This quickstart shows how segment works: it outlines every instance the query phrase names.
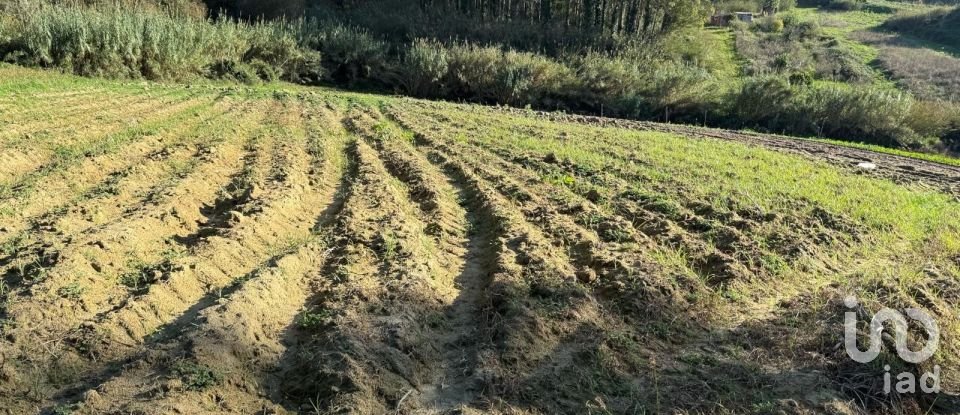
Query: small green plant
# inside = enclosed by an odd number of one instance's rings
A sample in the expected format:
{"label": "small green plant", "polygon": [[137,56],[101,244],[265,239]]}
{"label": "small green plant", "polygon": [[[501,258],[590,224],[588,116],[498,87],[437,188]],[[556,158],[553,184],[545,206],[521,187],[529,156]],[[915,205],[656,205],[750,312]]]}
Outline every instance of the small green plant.
{"label": "small green plant", "polygon": [[374,132],[374,139],[378,141],[383,141],[391,137],[392,133],[390,126],[386,120],[375,123],[372,128]]}
{"label": "small green plant", "polygon": [[185,361],[179,361],[173,367],[173,373],[181,378],[186,388],[190,390],[201,391],[218,384],[222,379],[222,375],[207,367],[196,363]]}
{"label": "small green plant", "polygon": [[561,186],[569,187],[575,185],[577,181],[576,178],[568,174],[559,174],[555,173],[544,177],[544,181],[550,184]]}
{"label": "small green plant", "polygon": [[604,217],[600,214],[596,212],[585,212],[579,215],[578,216],[578,221],[588,228],[593,230],[597,230],[600,224],[604,221]]}
{"label": "small green plant", "polygon": [[24,234],[20,234],[0,245],[0,255],[7,256],[13,256],[25,243],[26,237]]}
{"label": "small green plant", "polygon": [[172,248],[165,250],[162,254],[163,259],[158,263],[150,264],[137,260],[131,261],[127,268],[132,270],[120,276],[120,283],[135,293],[141,293],[148,289],[150,286],[179,268],[173,262],[184,253],[182,250]]}
{"label": "small green plant", "polygon": [[399,245],[399,241],[397,237],[391,232],[386,232],[381,235],[381,249],[382,255],[384,260],[390,260],[396,257]]}
{"label": "small green plant", "polygon": [[143,290],[146,286],[146,282],[144,276],[140,270],[135,271],[124,274],[120,277],[120,283],[125,286],[129,289],[134,292],[139,292]]}
{"label": "small green plant", "polygon": [[43,264],[39,258],[34,257],[32,258],[21,258],[16,260],[15,265],[15,273],[24,280],[33,283],[41,282],[46,279],[49,273],[49,269]]}
{"label": "small green plant", "polygon": [[80,284],[76,283],[72,283],[58,289],[58,295],[68,299],[76,300],[80,299],[82,295],[85,290]]}
{"label": "small green plant", "polygon": [[332,316],[331,310],[323,309],[314,310],[302,313],[298,322],[299,327],[305,330],[316,330],[326,325]]}
{"label": "small green plant", "polygon": [[634,240],[633,236],[629,232],[624,229],[620,228],[606,227],[601,230],[601,234],[604,239],[614,241],[620,243],[630,242]]}

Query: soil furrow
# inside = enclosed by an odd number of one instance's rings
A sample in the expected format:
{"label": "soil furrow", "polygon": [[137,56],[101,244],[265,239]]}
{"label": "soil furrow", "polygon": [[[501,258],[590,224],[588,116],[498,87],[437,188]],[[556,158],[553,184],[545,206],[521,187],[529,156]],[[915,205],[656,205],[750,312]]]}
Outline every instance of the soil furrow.
{"label": "soil furrow", "polygon": [[[572,209],[570,191],[553,186],[547,196],[530,194],[543,185],[539,176],[523,169],[533,165],[543,172],[559,173],[559,177],[573,177],[583,179],[578,168],[563,170],[548,162],[527,157],[513,157],[517,162],[508,161],[512,154],[520,154],[486,142],[478,142],[471,149],[457,148],[457,154],[470,154],[474,158],[487,160],[484,165],[496,165],[511,178],[526,178],[526,183],[505,186],[509,195],[531,201],[535,206],[542,207],[544,198],[550,199],[559,212],[572,212],[574,221],[595,232],[601,241],[614,244],[621,251],[626,243],[637,241],[638,236],[654,238],[658,243],[670,249],[683,249],[688,256],[690,265],[708,284],[715,285],[736,278],[745,280],[765,272],[762,261],[764,254],[758,246],[736,229],[714,223],[681,206],[656,208],[656,196],[652,201],[638,189],[621,182],[617,177],[604,177],[602,188],[606,191],[619,188],[621,192],[606,196],[614,212],[614,216],[602,214],[588,199],[598,200],[605,196],[594,189],[587,190],[580,188]],[[611,260],[599,267],[596,259],[588,256],[580,259],[581,263],[589,263],[594,272],[605,278],[605,268],[634,269],[638,266],[621,259],[620,265]],[[580,279],[590,283],[598,276],[581,269]],[[642,240],[641,249],[647,251],[653,248],[648,240]],[[707,235],[716,235],[715,247],[703,241],[710,240]],[[584,241],[582,235],[572,235],[571,241]],[[609,250],[601,246],[596,246],[597,251]],[[489,156],[481,156],[478,152],[488,152]],[[549,196],[563,194],[559,199]],[[550,160],[554,163],[564,163],[560,160]],[[504,180],[499,176],[494,176],[494,180]],[[638,252],[642,262],[644,252]],[[553,224],[552,218],[543,221]],[[530,189],[521,192],[515,189]],[[739,260],[731,255],[739,255]],[[544,159],[551,159],[549,154]]]}
{"label": "soil furrow", "polygon": [[34,109],[29,112],[29,116],[18,119],[14,117],[7,118],[5,113],[5,119],[9,121],[0,134],[0,149],[5,150],[34,145],[47,141],[62,132],[75,129],[79,126],[88,125],[93,122],[110,122],[121,117],[126,117],[126,111],[150,104],[153,108],[164,102],[167,96],[159,96],[155,97],[131,94],[127,95],[105,96],[96,100],[87,100],[77,103],[69,101],[49,109]]}
{"label": "soil furrow", "polygon": [[[554,190],[564,191],[567,186],[580,197],[605,202],[612,210],[617,219],[613,223],[595,216],[592,212],[588,214],[603,239],[620,244],[634,239],[635,231],[622,232],[634,227],[667,249],[683,249],[689,265],[708,284],[714,286],[737,280],[774,278],[780,263],[772,259],[780,257],[787,266],[802,260],[804,255],[814,255],[824,249],[845,246],[857,238],[860,230],[848,220],[832,216],[823,209],[814,207],[815,222],[834,223],[834,226],[787,225],[795,235],[771,235],[761,233],[770,228],[770,222],[785,220],[782,216],[744,210],[737,212],[718,212],[710,205],[695,199],[686,204],[668,203],[660,191],[646,189],[646,184],[654,180],[623,167],[631,165],[631,161],[609,151],[614,146],[599,147],[595,150],[609,160],[620,160],[598,169],[557,159],[552,153],[531,155],[522,149],[512,146],[510,140],[493,141],[474,139],[472,148],[457,151],[485,151],[496,159],[487,163],[498,164],[513,177],[524,177],[525,173],[517,168],[533,169],[537,174],[526,173],[528,185],[534,189],[539,176],[567,178],[574,185],[552,186]],[[656,189],[669,188],[670,180],[656,180]],[[832,263],[818,257],[816,262]],[[680,200],[687,200],[681,189]],[[756,241],[769,241],[766,246]],[[593,149],[593,145],[582,146]]]}
{"label": "soil furrow", "polygon": [[489,316],[483,313],[488,300],[487,293],[493,275],[496,258],[496,218],[465,180],[454,172],[447,171],[444,175],[460,201],[469,229],[467,233],[458,274],[453,281],[457,295],[446,304],[445,315],[447,320],[432,329],[431,337],[440,356],[439,360],[433,362],[433,372],[417,389],[417,395],[412,398],[408,407],[398,409],[419,408],[426,411],[443,413],[472,405],[484,391],[486,380],[482,372],[478,371],[483,352],[489,352],[489,344],[480,341],[489,323]]}
{"label": "soil furrow", "polygon": [[443,209],[443,191],[446,185],[436,174],[430,174],[425,171],[425,160],[418,160],[408,152],[407,144],[400,142],[408,138],[401,136],[402,132],[385,120],[378,121],[367,114],[361,114],[349,120],[350,127],[366,139],[378,151],[385,166],[391,174],[407,186],[409,198],[416,203],[427,223],[426,233],[439,238],[445,229],[458,232],[463,223],[449,223],[450,214]]}
{"label": "soil furrow", "polygon": [[[358,166],[357,177],[334,232],[335,239],[328,244],[335,249],[324,271],[325,279],[317,281],[317,293],[309,303],[307,320],[293,336],[301,341],[286,355],[280,388],[284,399],[295,407],[311,402],[322,407],[364,408],[377,412],[390,405],[372,396],[378,393],[390,395],[387,399],[398,400],[403,393],[433,375],[426,354],[432,344],[424,321],[442,318],[442,309],[452,293],[443,291],[451,282],[457,270],[441,269],[439,258],[450,254],[437,247],[437,241],[423,233],[424,224],[417,217],[418,208],[407,198],[408,189],[388,172],[374,150],[363,140],[357,140],[354,149]],[[347,378],[369,379],[370,375],[380,377],[382,385],[357,385],[360,389],[340,384]],[[325,385],[345,386],[343,393],[333,394]]]}
{"label": "soil furrow", "polygon": [[36,222],[50,227],[62,235],[71,236],[103,224],[117,217],[136,209],[148,200],[154,198],[176,184],[178,180],[188,175],[204,163],[207,155],[213,154],[227,138],[226,134],[229,130],[221,128],[225,125],[233,127],[251,117],[252,107],[234,102],[226,112],[208,120],[188,135],[171,140],[165,140],[163,148],[155,151],[123,170],[110,175],[107,179],[85,193],[68,207],[61,208],[42,216]]}
{"label": "soil furrow", "polygon": [[[18,203],[16,212],[25,217],[4,219],[4,233],[0,234],[5,247],[5,253],[0,258],[0,272],[9,288],[14,288],[26,280],[35,283],[39,275],[33,275],[37,267],[48,268],[55,266],[61,252],[80,235],[119,217],[147,195],[158,179],[170,180],[189,171],[188,166],[196,166],[196,142],[202,138],[194,135],[191,139],[175,136],[164,139],[162,148],[147,149],[161,141],[146,140],[122,153],[140,153],[111,155],[97,160],[91,159],[64,175],[58,174],[43,182],[50,183],[39,187],[41,191],[30,195],[31,204]],[[43,261],[44,255],[57,255],[57,260]],[[89,180],[101,180],[98,184]],[[13,203],[21,199],[11,199]],[[215,138],[210,144],[217,143]]]}
{"label": "soil furrow", "polygon": [[472,243],[486,244],[492,242],[485,253],[477,257],[488,280],[477,292],[472,306],[480,309],[473,321],[459,320],[454,327],[467,326],[457,330],[474,334],[462,350],[447,350],[449,358],[460,358],[436,389],[418,398],[422,404],[439,412],[461,411],[469,407],[485,411],[498,395],[513,393],[506,389],[520,378],[506,378],[505,364],[516,377],[555,358],[549,351],[562,348],[556,334],[567,331],[555,322],[541,319],[545,308],[561,306],[572,316],[587,318],[596,314],[596,306],[575,282],[570,258],[552,247],[547,236],[529,223],[513,204],[483,179],[475,175],[472,167],[439,151],[424,147],[428,157],[456,181],[467,194],[475,216],[481,223]]}
{"label": "soil furrow", "polygon": [[[333,282],[321,287],[312,312],[325,316],[316,339],[299,347],[298,356],[313,356],[308,362],[299,357],[298,369],[289,374],[288,393],[294,402],[313,405],[323,412],[349,408],[372,412],[395,411],[449,411],[473,405],[491,390],[496,357],[503,350],[512,350],[522,342],[521,336],[512,336],[497,316],[508,312],[510,326],[526,324],[515,311],[506,309],[499,299],[512,293],[517,283],[539,285],[566,284],[574,275],[568,258],[550,247],[539,230],[526,224],[515,207],[458,162],[446,160],[440,152],[428,151],[429,162],[395,139],[384,139],[381,145],[394,147],[379,154],[390,164],[404,160],[417,166],[398,178],[413,183],[430,179],[460,198],[459,215],[475,229],[460,239],[456,273],[451,275],[455,291],[449,291],[450,283],[436,284],[444,279],[430,264],[440,258],[410,231],[420,226],[406,206],[410,188],[390,186],[390,180],[382,179],[390,170],[376,159],[364,141],[358,143],[360,175],[340,224],[338,250],[333,257]],[[509,344],[494,347],[501,340]]]}
{"label": "soil furrow", "polygon": [[[196,98],[184,100],[155,111],[148,107],[141,109],[126,109],[125,116],[128,121],[126,126],[110,124],[103,130],[87,133],[86,137],[94,137],[89,140],[70,140],[65,143],[55,142],[55,146],[39,146],[26,149],[11,149],[0,151],[0,189],[15,193],[21,189],[30,187],[31,182],[52,170],[63,167],[64,162],[68,164],[88,155],[106,150],[110,147],[139,137],[183,114],[199,106],[205,105],[206,98]],[[144,116],[144,120],[133,120],[131,114],[140,114]]]}
{"label": "soil furrow", "polygon": [[[650,248],[649,241],[638,238],[637,234],[630,232],[631,223],[621,220],[613,220],[610,226],[612,230],[618,231],[616,241],[606,242],[597,229],[592,229],[578,223],[588,223],[596,218],[602,218],[599,210],[589,202],[560,189],[538,192],[544,185],[540,178],[523,171],[513,164],[487,157],[475,148],[468,148],[451,140],[440,141],[418,133],[418,138],[422,143],[442,152],[449,158],[461,159],[478,175],[489,182],[505,197],[519,205],[527,220],[541,228],[545,233],[551,236],[555,246],[566,251],[577,268],[577,278],[584,283],[592,283],[598,280],[601,284],[619,280],[627,273],[629,278],[655,271],[646,255]],[[640,242],[632,249],[621,242]]]}
{"label": "soil furrow", "polygon": [[[185,140],[191,130],[199,126],[225,114],[226,109],[212,106],[203,109],[190,118],[154,135],[144,137],[121,148],[117,151],[84,159],[77,164],[35,180],[31,187],[32,191],[24,191],[18,197],[0,201],[0,212],[11,212],[7,215],[0,215],[0,227],[5,230],[0,236],[0,242],[4,236],[16,234],[27,229],[42,216],[48,216],[44,222],[50,222],[49,214],[65,208],[81,199],[83,195],[101,188],[104,194],[115,186],[133,167],[154,161],[166,159],[170,150],[178,148],[187,151],[187,145],[193,140]],[[58,230],[41,224],[45,231],[58,232]]]}
{"label": "soil furrow", "polygon": [[98,342],[96,355],[108,356],[127,352],[122,345],[137,345],[174,317],[182,314],[205,295],[227,289],[235,283],[238,275],[248,274],[270,262],[277,252],[284,252],[310,236],[314,220],[324,209],[324,193],[310,186],[306,174],[309,164],[302,132],[294,133],[296,142],[290,142],[288,137],[284,138],[287,157],[283,162],[287,167],[280,167],[286,178],[283,182],[264,185],[264,191],[249,204],[255,205],[250,216],[240,215],[232,226],[222,234],[206,238],[191,248],[189,256],[176,261],[175,269],[148,288],[145,292],[119,307],[97,318],[97,325],[105,328],[104,333],[86,341]]}
{"label": "soil furrow", "polygon": [[[70,245],[57,254],[57,263],[48,269],[38,269],[25,274],[33,280],[42,280],[29,288],[30,301],[11,303],[8,308],[10,319],[24,326],[17,328],[38,334],[57,327],[70,330],[70,321],[77,321],[116,301],[116,296],[127,290],[122,283],[133,285],[136,281],[124,279],[126,270],[135,269],[142,266],[130,261],[139,256],[134,254],[160,256],[170,247],[164,240],[180,232],[196,229],[200,206],[213,199],[229,178],[229,174],[242,166],[243,140],[251,126],[251,121],[240,123],[235,130],[226,133],[234,134],[211,154],[201,156],[209,159],[195,171],[185,177],[157,201],[132,210],[131,214],[103,227],[95,227],[73,238]],[[61,298],[57,293],[69,289],[74,286],[80,292],[77,298]],[[50,307],[51,301],[58,306]]]}
{"label": "soil furrow", "polygon": [[50,269],[37,268],[30,275],[48,277],[42,281],[18,291],[8,301],[4,315],[8,323],[4,328],[5,340],[0,349],[10,362],[4,369],[8,376],[0,382],[0,388],[10,395],[27,397],[32,400],[43,400],[55,391],[50,389],[37,390],[31,385],[49,382],[38,378],[49,372],[64,372],[66,377],[56,382],[69,382],[90,364],[63,343],[66,334],[76,329],[79,323],[129,294],[123,275],[100,273],[112,269],[135,269],[139,266],[125,261],[128,249],[154,249],[153,255],[165,254],[164,244],[152,245],[178,232],[196,227],[200,205],[213,199],[231,172],[240,168],[244,137],[248,137],[250,122],[241,122],[233,129],[226,129],[225,134],[233,134],[225,143],[209,149],[217,151],[199,155],[207,158],[203,164],[162,195],[139,208],[131,208],[129,215],[114,223],[75,238],[63,253],[54,250]]}
{"label": "soil furrow", "polygon": [[[28,229],[10,238],[8,254],[0,259],[0,269],[8,288],[16,288],[25,278],[32,279],[30,264],[37,264],[47,268],[53,267],[60,259],[61,252],[84,233],[92,234],[94,229],[103,229],[106,224],[144,209],[163,192],[173,189],[183,179],[210,160],[208,156],[221,148],[228,135],[238,131],[219,128],[221,124],[242,125],[251,123],[250,106],[243,105],[239,107],[229,108],[226,113],[218,113],[184,136],[169,137],[162,141],[161,148],[152,150],[144,159],[127,159],[123,157],[109,157],[106,163],[135,163],[106,177],[105,181],[70,199],[58,207],[28,221]],[[83,176],[98,176],[95,164],[94,169]]]}
{"label": "soil furrow", "polygon": [[434,340],[429,346],[442,357],[427,363],[421,381],[414,385],[414,393],[398,410],[445,412],[472,403],[483,389],[481,375],[475,372],[481,352],[481,343],[474,342],[486,324],[482,311],[485,291],[490,282],[491,267],[495,259],[493,217],[474,193],[466,189],[462,177],[440,169],[429,161],[411,145],[410,136],[387,120],[377,121],[364,115],[353,119],[353,127],[373,142],[389,172],[407,185],[409,197],[418,203],[428,225],[427,232],[435,236],[448,255],[441,255],[436,259],[450,263],[448,267],[457,270],[457,274],[438,288],[438,293],[444,297],[443,319],[424,328],[424,337]]}
{"label": "soil furrow", "polygon": [[[639,327],[647,331],[649,322],[623,319],[633,315],[644,315],[686,307],[689,290],[677,288],[676,277],[648,263],[643,249],[631,253],[628,246],[605,245],[593,238],[589,252],[556,248],[566,246],[565,238],[576,235],[573,240],[591,236],[559,215],[543,222],[541,214],[532,215],[526,205],[549,206],[551,201],[529,192],[503,191],[501,175],[489,173],[497,161],[477,159],[475,153],[464,147],[450,148],[456,140],[433,141],[418,134],[417,143],[432,159],[464,178],[469,187],[483,197],[497,225],[500,244],[484,311],[488,324],[483,332],[490,346],[480,350],[474,385],[482,391],[479,410],[495,410],[500,399],[529,399],[524,394],[525,388],[548,388],[552,385],[563,385],[557,396],[576,396],[579,392],[578,379],[590,378],[589,374],[581,374],[584,357],[593,355],[607,333],[631,333]],[[594,267],[600,276],[592,286],[582,284],[584,267]],[[570,407],[558,402],[555,407]]]}
{"label": "soil furrow", "polygon": [[[153,345],[143,353],[152,365],[129,365],[124,371],[98,387],[94,399],[87,398],[83,402],[84,408],[99,411],[111,410],[138,411],[145,413],[194,412],[199,408],[218,408],[220,412],[249,413],[274,407],[282,410],[267,397],[282,393],[273,386],[281,382],[276,375],[290,341],[284,338],[309,296],[309,281],[324,277],[318,274],[323,267],[331,250],[325,244],[332,236],[330,226],[339,214],[353,179],[347,161],[343,156],[344,135],[325,134],[323,148],[317,149],[324,159],[318,160],[317,185],[318,197],[326,206],[314,222],[319,225],[305,243],[281,254],[266,267],[256,270],[249,280],[237,281],[235,290],[222,295],[223,300],[181,316],[183,323],[167,325],[174,337],[166,337],[162,334],[150,340]],[[171,370],[171,366],[203,362],[210,364],[209,369],[224,376],[219,400],[190,389]],[[149,402],[131,404],[130,393],[153,396]],[[170,379],[166,384],[159,384],[146,381],[157,377]]]}
{"label": "soil furrow", "polygon": [[[142,258],[147,255],[151,259],[139,260],[142,266],[125,271],[135,279],[135,284],[126,284],[129,292],[104,312],[99,313],[94,320],[99,321],[122,310],[141,296],[148,294],[153,287],[167,279],[174,273],[183,269],[182,261],[188,259],[212,237],[226,234],[246,217],[239,212],[249,206],[264,203],[263,196],[275,188],[267,180],[267,173],[273,166],[267,153],[278,143],[270,120],[264,120],[266,125],[262,125],[243,146],[242,167],[223,179],[215,190],[214,198],[201,201],[193,212],[194,206],[176,206],[177,210],[191,216],[189,227],[176,232],[166,232],[155,236],[151,244],[145,245],[137,251],[128,250],[127,255]],[[245,254],[229,250],[224,254],[239,257]],[[174,255],[158,255],[162,249],[169,249]],[[151,226],[150,222],[142,225],[138,220],[137,225]]]}
{"label": "soil furrow", "polygon": [[146,112],[187,99],[191,94],[171,90],[155,95],[120,94],[112,98],[107,97],[105,103],[95,100],[88,100],[73,106],[69,101],[46,112],[29,111],[30,117],[22,122],[8,124],[0,135],[0,150],[5,152],[53,143],[58,139],[84,134],[84,129],[94,125],[100,127],[123,123],[139,122],[138,117],[142,117]]}

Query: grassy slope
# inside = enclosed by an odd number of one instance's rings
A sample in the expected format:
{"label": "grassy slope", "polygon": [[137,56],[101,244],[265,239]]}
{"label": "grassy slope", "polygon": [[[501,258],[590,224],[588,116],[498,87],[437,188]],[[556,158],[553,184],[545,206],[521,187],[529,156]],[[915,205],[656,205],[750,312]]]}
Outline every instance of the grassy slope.
{"label": "grassy slope", "polygon": [[[851,38],[852,33],[877,26],[891,16],[888,12],[869,9],[858,11],[825,11],[814,8],[800,8],[795,11],[798,15],[819,22],[823,28],[824,34],[837,40],[846,49],[852,52],[861,62],[869,67],[874,68],[873,76],[875,85],[896,89],[895,83],[887,78],[874,64],[880,53],[877,48],[859,42]],[[870,2],[878,7],[902,7],[898,2]]]}
{"label": "grassy slope", "polygon": [[[835,39],[848,50],[860,59],[862,63],[873,69],[874,84],[892,90],[898,89],[897,83],[886,75],[877,65],[881,52],[877,46],[858,41],[854,34],[861,31],[877,29],[897,12],[921,12],[932,8],[909,3],[880,0],[871,0],[868,8],[858,11],[838,11],[820,10],[816,8],[798,8],[790,12],[802,18],[817,21],[823,28],[824,34]],[[724,76],[736,78],[738,70],[730,68],[743,67],[742,58],[737,55],[734,45],[734,35],[728,30],[713,28],[707,32],[713,43],[724,42],[726,46],[711,48],[711,58],[718,62],[727,62],[721,71]],[[941,154],[915,152],[899,149],[894,149],[870,144],[825,138],[817,140],[833,144],[913,158],[956,166],[960,166],[960,159]],[[911,43],[917,47],[924,47],[936,50],[944,48],[943,46],[907,35],[899,35],[903,40]],[[729,81],[735,83],[735,78]]]}
{"label": "grassy slope", "polygon": [[[211,99],[226,94],[242,101],[294,103],[312,97],[339,103],[334,107],[391,114],[370,129],[390,139],[413,143],[435,161],[440,154],[466,166],[484,185],[478,187],[497,221],[525,218],[519,250],[543,261],[528,263],[490,305],[505,329],[495,325],[491,371],[498,370],[492,389],[500,394],[495,409],[545,412],[599,409],[663,412],[671,409],[695,411],[769,412],[788,397],[817,410],[852,399],[833,386],[856,374],[880,380],[875,367],[848,366],[846,356],[833,347],[841,333],[842,297],[854,293],[869,311],[890,307],[922,306],[936,313],[944,333],[936,360],[944,369],[944,389],[960,390],[955,293],[960,290],[960,203],[953,197],[918,186],[897,185],[798,157],[725,141],[690,139],[674,135],[551,122],[474,107],[288,87],[231,88],[212,85],[192,89],[194,94]],[[42,104],[42,96],[86,88],[134,92],[154,84],[84,80],[7,66],[0,68],[0,105]],[[128,146],[101,147],[94,144],[74,152],[115,164],[104,156],[136,150]],[[276,119],[258,135],[269,144],[296,128]],[[154,262],[163,260],[156,241],[135,247]],[[12,290],[10,304],[46,301],[47,296],[23,296]],[[563,272],[573,269],[598,275],[578,283]],[[596,238],[585,258],[581,245],[571,235]],[[53,390],[71,382],[58,376],[56,382],[29,378]],[[71,173],[84,159],[71,157],[61,170]],[[178,136],[175,125],[158,125],[157,132]],[[429,254],[401,244],[416,261]],[[66,285],[61,295],[88,296],[93,290],[76,292]],[[393,179],[396,194],[407,194],[406,185]],[[5,251],[19,252],[21,241],[12,240]],[[707,385],[693,394],[687,387],[693,381]],[[73,278],[61,265],[51,275]],[[368,165],[370,147],[362,147],[361,161]],[[556,269],[558,280],[545,279],[546,269]],[[257,230],[257,216],[241,225]],[[43,388],[29,398],[45,402]],[[121,255],[110,266],[127,268]],[[118,197],[109,192],[96,196],[109,201]],[[40,172],[37,181],[61,171]],[[23,404],[23,396],[13,395],[12,403]],[[395,223],[400,231],[411,224]],[[57,286],[55,281],[34,289]]]}
{"label": "grassy slope", "polygon": [[915,19],[915,26],[901,28],[904,30],[898,30],[900,37],[911,46],[922,47],[951,54],[960,58],[960,45],[956,42],[960,37],[960,28],[958,24],[960,20],[960,14],[955,7],[951,8],[940,8],[934,7],[928,8],[916,7],[908,10],[904,17],[927,15],[933,11],[939,17],[927,22],[923,19]]}
{"label": "grassy slope", "polygon": [[737,55],[735,50],[734,33],[729,28],[705,28],[700,41],[705,42],[710,53],[707,55],[714,61],[705,66],[715,68],[713,74],[722,82],[731,82],[741,75],[741,70],[743,63]]}

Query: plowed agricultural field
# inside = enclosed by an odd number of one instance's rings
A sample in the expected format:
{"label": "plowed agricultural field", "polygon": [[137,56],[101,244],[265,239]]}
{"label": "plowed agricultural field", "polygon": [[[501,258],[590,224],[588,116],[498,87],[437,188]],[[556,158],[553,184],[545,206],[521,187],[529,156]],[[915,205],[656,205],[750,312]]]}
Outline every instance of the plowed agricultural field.
{"label": "plowed agricultural field", "polygon": [[[858,411],[920,413],[948,406],[960,386],[957,313],[960,309],[960,168],[817,143],[715,131],[422,101],[285,86],[248,88],[204,85],[191,87],[85,80],[12,67],[0,67],[0,391],[0,413],[114,414],[287,413],[854,413]],[[874,364],[853,363],[843,349],[844,297],[856,295],[863,324],[881,307],[920,307],[934,315],[942,331],[935,358],[917,365],[901,361],[889,346]],[[941,395],[883,393],[884,363],[897,372],[924,373],[940,366]],[[878,166],[870,171],[856,166],[867,159]]]}

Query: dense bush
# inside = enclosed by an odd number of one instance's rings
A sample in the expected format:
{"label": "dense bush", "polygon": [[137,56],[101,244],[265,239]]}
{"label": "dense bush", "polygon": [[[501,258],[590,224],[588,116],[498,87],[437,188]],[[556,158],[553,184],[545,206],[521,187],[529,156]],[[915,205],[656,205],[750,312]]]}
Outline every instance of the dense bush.
{"label": "dense bush", "polygon": [[797,103],[795,97],[797,88],[793,87],[785,80],[779,77],[759,77],[746,80],[730,101],[732,102],[732,115],[746,126],[771,131],[783,131],[792,127],[797,109]]}
{"label": "dense bush", "polygon": [[702,69],[685,65],[679,65],[663,64],[656,67],[641,98],[646,102],[650,112],[642,115],[666,122],[671,122],[675,121],[697,123],[702,122],[705,113],[709,112],[711,104],[715,104],[711,98],[717,89],[712,87],[710,75]]}
{"label": "dense bush", "polygon": [[920,147],[920,141],[916,133],[905,126],[906,121],[910,115],[914,102],[911,98],[900,93],[882,90],[868,86],[857,86],[853,87],[830,85],[811,89],[805,94],[802,110],[805,115],[804,120],[817,130],[817,135],[865,141],[888,146],[901,146]]}
{"label": "dense bush", "polygon": [[398,67],[397,83],[401,85],[404,91],[411,95],[421,97],[438,97],[444,89],[444,83],[449,71],[449,66],[446,48],[437,41],[421,39],[417,39],[408,48],[402,62]]}
{"label": "dense bush", "polygon": [[301,46],[309,50],[320,51],[324,59],[324,64],[328,69],[333,80],[339,83],[352,85],[358,82],[381,78],[384,76],[389,58],[389,47],[387,43],[376,38],[367,31],[338,24],[327,24],[314,20],[301,20],[293,25],[296,29]]}
{"label": "dense bush", "polygon": [[863,0],[831,0],[825,4],[826,8],[837,10],[847,10],[845,11],[859,10],[863,8],[866,2]]}
{"label": "dense bush", "polygon": [[625,116],[636,115],[636,99],[647,84],[645,75],[636,61],[620,57],[615,57],[594,53],[590,53],[576,59],[576,78],[581,84],[580,97],[585,107],[595,109],[605,114],[612,114]]}
{"label": "dense bush", "polygon": [[822,30],[819,24],[812,20],[806,20],[796,17],[796,15],[788,14],[783,18],[784,24],[784,37],[791,41],[803,41],[816,39],[821,35]]}
{"label": "dense bush", "polygon": [[293,35],[278,24],[247,25],[228,21],[209,22],[190,18],[179,18],[160,13],[129,12],[116,8],[95,9],[91,8],[38,6],[28,11],[20,11],[20,18],[4,24],[6,37],[0,51],[4,52],[4,59],[30,65],[59,68],[79,75],[160,79],[178,79],[230,73],[234,79],[255,80],[245,74],[260,72],[267,78],[301,79],[298,72],[305,71],[316,54],[302,50]]}
{"label": "dense bush", "polygon": [[749,78],[730,100],[733,106],[731,115],[745,126],[771,131],[836,138],[896,147],[929,148],[931,144],[929,138],[943,136],[949,129],[950,118],[943,116],[935,120],[922,118],[930,116],[918,110],[920,104],[909,96],[896,92],[865,85],[854,86],[830,84],[813,85],[800,83],[792,84],[778,77]]}
{"label": "dense bush", "polygon": [[546,57],[530,53],[511,51],[504,51],[495,47],[484,47],[466,44],[459,44],[448,48],[449,72],[447,77],[450,87],[450,92],[455,96],[469,97],[482,102],[511,104],[518,105],[531,104],[540,105],[547,104],[567,90],[574,78],[569,67]]}
{"label": "dense bush", "polygon": [[785,23],[783,19],[777,16],[767,16],[759,21],[756,26],[761,30],[765,32],[772,33],[779,33],[783,31],[785,27]]}
{"label": "dense bush", "polygon": [[[960,104],[929,101],[917,101],[913,106],[910,115],[906,121],[908,127],[924,137],[940,137],[951,146],[960,146]],[[954,147],[953,151],[959,151],[960,147]]]}

